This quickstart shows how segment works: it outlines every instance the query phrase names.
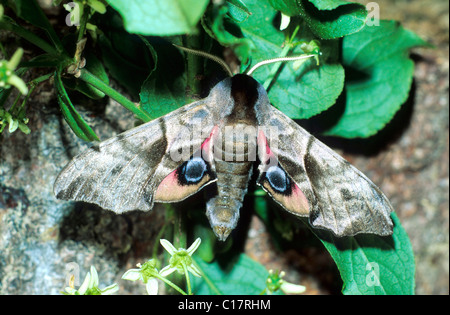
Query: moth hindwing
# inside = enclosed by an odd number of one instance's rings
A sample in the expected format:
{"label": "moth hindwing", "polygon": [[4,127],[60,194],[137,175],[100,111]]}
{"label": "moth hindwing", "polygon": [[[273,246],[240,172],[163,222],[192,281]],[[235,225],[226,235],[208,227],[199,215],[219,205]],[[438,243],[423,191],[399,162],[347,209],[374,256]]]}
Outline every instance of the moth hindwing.
{"label": "moth hindwing", "polygon": [[266,91],[256,80],[246,74],[239,74],[219,82],[206,98],[184,106],[175,111],[95,145],[74,158],[60,173],[54,184],[55,195],[61,199],[85,201],[119,213],[135,209],[150,210],[155,202],[174,202],[182,200],[215,181],[216,194],[206,201],[206,214],[215,233],[220,240],[225,240],[238,223],[240,209],[252,174],[253,165],[257,163],[259,173],[257,183],[278,203],[287,211],[296,215],[308,217],[311,226],[329,230],[338,236],[347,236],[362,233],[372,233],[380,235],[391,235],[394,228],[389,214],[393,209],[385,195],[363,174],[285,115],[270,104]]}

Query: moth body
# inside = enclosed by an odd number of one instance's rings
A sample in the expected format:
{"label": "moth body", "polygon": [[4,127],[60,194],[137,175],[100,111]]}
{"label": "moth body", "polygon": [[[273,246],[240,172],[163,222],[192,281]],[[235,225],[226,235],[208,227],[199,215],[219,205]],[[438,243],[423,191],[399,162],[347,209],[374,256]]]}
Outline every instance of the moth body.
{"label": "moth body", "polygon": [[[248,186],[252,172],[254,161],[256,146],[256,138],[251,135],[238,134],[231,131],[231,128],[224,128],[230,132],[218,136],[222,138],[222,148],[215,144],[214,148],[212,165],[217,177],[216,185],[217,187],[217,195],[207,201],[207,215],[214,232],[220,240],[225,240],[231,232],[236,227],[239,217],[239,212],[242,206],[244,198],[247,192]],[[239,126],[246,128],[243,124]]]}
{"label": "moth body", "polygon": [[217,194],[207,201],[207,216],[214,232],[219,239],[224,241],[236,226],[238,221],[244,198],[247,192],[253,166],[256,161],[257,152],[256,129],[257,125],[255,103],[258,98],[257,83],[252,78],[245,76],[236,76],[231,78],[230,101],[226,104],[228,115],[224,116],[217,131],[212,137],[211,145],[212,167],[216,175]]}

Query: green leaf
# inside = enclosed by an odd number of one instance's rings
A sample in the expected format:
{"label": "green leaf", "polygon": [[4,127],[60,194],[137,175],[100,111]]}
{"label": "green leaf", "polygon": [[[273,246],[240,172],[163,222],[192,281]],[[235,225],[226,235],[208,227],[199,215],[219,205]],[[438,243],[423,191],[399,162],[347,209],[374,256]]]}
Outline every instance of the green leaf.
{"label": "green leaf", "polygon": [[336,263],[344,283],[343,293],[348,295],[352,294],[399,295],[409,295],[414,294],[415,278],[415,266],[414,257],[411,244],[405,231],[402,227],[395,213],[390,214],[394,222],[394,234],[390,237],[383,237],[375,235],[358,235],[354,237],[349,237],[337,238],[330,233],[320,233],[328,236],[320,238]]}
{"label": "green leaf", "polygon": [[245,5],[241,0],[227,0],[226,4],[228,8],[228,14],[234,21],[238,22],[242,22],[246,20],[251,14],[251,13]]}
{"label": "green leaf", "polygon": [[[89,50],[85,50],[84,55],[86,60],[86,64],[85,68],[104,82],[104,83],[109,85],[109,78],[104,67],[102,62]],[[98,99],[102,98],[106,95],[99,90],[87,84],[86,83],[86,87],[80,88],[81,92],[94,99]]]}
{"label": "green leaf", "polygon": [[215,257],[215,245],[217,241],[217,238],[211,228],[210,225],[202,224],[195,222],[193,229],[193,235],[201,238],[202,242],[201,246],[197,249],[196,254],[203,261],[207,263],[211,263]]}
{"label": "green leaf", "polygon": [[2,2],[7,3],[14,11],[17,16],[40,28],[44,29],[47,33],[55,46],[59,52],[64,52],[63,46],[60,40],[52,26],[50,22],[40,7],[36,0],[2,0]]}
{"label": "green leaf", "polygon": [[151,46],[153,50],[152,54],[159,57],[155,61],[155,67],[142,86],[140,94],[140,103],[143,109],[150,114],[153,119],[164,115],[190,102],[185,93],[186,81],[186,74],[184,71],[184,61],[181,57],[176,48],[167,43],[156,42]]}
{"label": "green leaf", "polygon": [[[320,247],[320,243],[315,241],[320,240],[331,255],[340,273],[344,286],[342,292],[346,294],[414,294],[414,279],[415,269],[414,256],[408,236],[402,227],[395,213],[390,214],[394,224],[393,236],[385,237],[368,234],[363,234],[352,237],[337,237],[331,232],[325,230],[313,229],[306,218],[295,218],[288,215],[266,197],[262,196],[255,196],[255,208],[258,215],[262,220],[271,234],[275,244],[283,248],[290,248],[299,246],[299,237],[310,235],[304,228],[308,227],[310,231],[316,235],[317,239],[313,236],[302,239],[302,246]],[[298,230],[291,236],[286,232]]]}
{"label": "green leaf", "polygon": [[[10,17],[3,15],[0,20],[0,30],[4,30],[12,32],[33,44],[40,48],[44,51],[50,54],[55,55],[60,55],[59,51],[49,43],[42,38],[34,34],[34,33],[19,25],[12,19]],[[61,55],[65,58],[69,58],[67,56]]]}
{"label": "green leaf", "polygon": [[124,21],[125,29],[131,33],[146,35],[153,35],[164,36],[180,34],[190,34],[195,33],[196,27],[210,0],[115,0],[106,0],[110,5],[122,15]]}
{"label": "green leaf", "polygon": [[60,71],[56,71],[54,76],[56,91],[57,89],[57,99],[64,117],[66,121],[77,136],[82,139],[86,141],[99,141],[99,139],[95,133],[76,110],[69,98],[63,84],[61,79],[61,75]]}
{"label": "green leaf", "polygon": [[[317,66],[314,59],[307,60],[300,69],[295,70],[292,62],[284,64],[276,77],[275,83],[269,88],[269,96],[271,103],[292,118],[301,119],[309,118],[327,109],[335,103],[337,98],[342,92],[344,81],[344,69],[338,62],[339,50],[338,41],[321,41],[321,48],[322,54],[320,66]],[[280,56],[283,51],[285,43],[285,34],[272,25],[277,13],[269,4],[268,0],[261,0],[256,4],[252,3],[247,5],[252,14],[246,21],[240,24],[243,34],[248,38],[252,40],[256,48],[252,54],[252,59],[256,62]],[[287,31],[292,33],[292,29],[298,25],[300,30],[295,41],[309,41],[315,39],[311,32],[297,21],[292,21]],[[265,66],[258,69],[254,74],[255,79],[262,83],[271,77],[271,66]],[[292,55],[298,55],[303,53],[298,44],[293,51]]]}
{"label": "green leaf", "polygon": [[36,67],[57,67],[57,66],[62,64],[66,61],[65,57],[61,56],[62,55],[56,54],[44,53],[33,58],[28,61],[23,62],[19,65],[22,67],[31,67],[29,68]]}
{"label": "green leaf", "polygon": [[364,6],[360,4],[345,1],[337,0],[270,0],[271,5],[285,14],[291,16],[295,16],[300,15],[304,18],[312,32],[321,38],[326,39],[333,39],[345,36],[357,32],[363,28],[367,17],[367,12]]}
{"label": "green leaf", "polygon": [[138,99],[140,90],[143,83],[149,75],[150,69],[154,66],[154,62],[146,46],[139,36],[130,34],[123,29],[122,21],[118,13],[112,10],[108,10],[102,18],[96,25],[102,30],[103,34],[98,36],[98,42],[101,49],[101,58],[110,75],[122,85],[131,95],[134,100]]}
{"label": "green leaf", "polygon": [[104,14],[106,11],[106,7],[104,3],[99,0],[88,0],[88,4],[92,9],[101,14]]}
{"label": "green leaf", "polygon": [[252,50],[255,48],[252,41],[244,37],[238,23],[235,21],[241,19],[243,22],[248,16],[244,19],[244,14],[251,14],[246,7],[239,7],[235,5],[239,3],[234,1],[234,5],[227,1],[226,5],[214,5],[208,9],[202,21],[202,25],[204,29],[211,37],[215,39],[223,46],[232,48],[243,64],[247,64],[248,59]]}
{"label": "green leaf", "polygon": [[414,47],[428,44],[410,31],[406,30],[394,21],[381,21],[379,26],[368,26],[358,33],[345,37],[343,41],[343,64],[346,69],[346,101],[344,113],[340,119],[326,134],[349,138],[366,137],[373,135],[383,128],[393,117],[407,99],[412,82],[414,67],[414,63],[409,57],[409,50]]}
{"label": "green leaf", "polygon": [[339,0],[308,0],[319,10],[333,10],[339,7],[347,5],[357,5],[357,3],[347,1]]}
{"label": "green leaf", "polygon": [[243,295],[241,294],[255,295],[260,294],[266,286],[265,282],[269,274],[267,270],[260,264],[251,259],[244,254],[240,254],[237,258],[225,264],[216,260],[212,263],[207,263],[195,256],[193,257],[196,265],[202,273],[202,278],[196,278],[193,284],[193,292],[197,295],[215,295],[219,294],[224,295]]}

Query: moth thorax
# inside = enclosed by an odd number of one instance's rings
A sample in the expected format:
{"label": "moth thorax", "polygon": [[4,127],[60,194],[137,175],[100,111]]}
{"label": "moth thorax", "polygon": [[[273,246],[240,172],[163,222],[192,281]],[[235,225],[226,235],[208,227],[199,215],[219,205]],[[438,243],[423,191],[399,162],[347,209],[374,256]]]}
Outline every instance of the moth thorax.
{"label": "moth thorax", "polygon": [[247,124],[238,123],[237,124],[225,126],[216,136],[214,140],[214,145],[213,149],[214,153],[214,159],[217,160],[231,162],[255,162],[257,153],[257,132],[255,127]]}

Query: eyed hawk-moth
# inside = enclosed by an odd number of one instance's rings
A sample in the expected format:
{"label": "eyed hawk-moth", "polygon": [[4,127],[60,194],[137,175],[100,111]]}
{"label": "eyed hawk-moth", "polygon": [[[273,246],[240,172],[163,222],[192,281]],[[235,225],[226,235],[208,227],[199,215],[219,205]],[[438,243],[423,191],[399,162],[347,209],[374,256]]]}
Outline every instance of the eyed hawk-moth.
{"label": "eyed hawk-moth", "polygon": [[270,104],[267,93],[263,86],[247,74],[237,74],[218,83],[205,98],[182,107],[164,116],[141,125],[93,146],[77,156],[61,171],[54,184],[56,198],[89,202],[118,213],[137,209],[147,211],[152,209],[155,202],[177,202],[189,197],[211,183],[217,185],[216,193],[206,204],[206,213],[212,228],[218,239],[224,241],[236,226],[255,162],[258,167],[257,183],[278,203],[286,210],[295,215],[308,218],[312,227],[330,230],[337,236],[349,236],[364,232],[388,236],[394,231],[390,213],[393,209],[387,198],[366,176],[276,108]]}

